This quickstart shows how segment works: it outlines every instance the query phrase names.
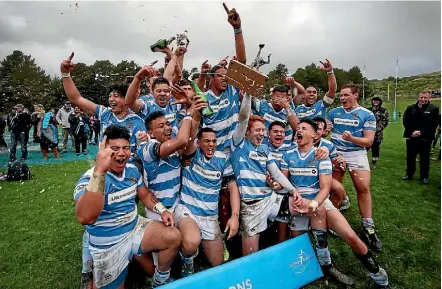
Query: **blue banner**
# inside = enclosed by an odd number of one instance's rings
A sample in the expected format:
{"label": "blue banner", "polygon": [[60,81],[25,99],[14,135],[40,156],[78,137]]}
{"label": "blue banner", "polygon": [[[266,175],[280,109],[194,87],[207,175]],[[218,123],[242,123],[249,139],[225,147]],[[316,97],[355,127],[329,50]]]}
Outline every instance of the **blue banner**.
{"label": "blue banner", "polygon": [[304,234],[300,236],[250,255],[195,274],[160,287],[163,289],[229,289],[267,289],[271,288],[286,289],[292,289],[299,288],[323,276],[322,272],[309,238],[308,234]]}

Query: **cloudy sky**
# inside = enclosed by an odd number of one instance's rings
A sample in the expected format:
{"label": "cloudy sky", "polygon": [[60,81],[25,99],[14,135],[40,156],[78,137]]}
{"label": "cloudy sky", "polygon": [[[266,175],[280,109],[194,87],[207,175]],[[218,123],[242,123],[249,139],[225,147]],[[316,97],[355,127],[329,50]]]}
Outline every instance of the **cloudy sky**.
{"label": "cloudy sky", "polygon": [[[263,67],[262,71],[267,72],[280,63],[284,63],[292,74],[300,67],[328,58],[334,66],[347,69],[355,65],[362,67],[366,61],[366,75],[369,79],[387,77],[395,73],[396,56],[399,56],[399,77],[441,70],[441,2],[309,2],[294,1],[286,2],[262,2],[242,1],[238,2],[226,2],[229,8],[236,8],[242,19],[248,62],[253,61],[260,43],[266,43],[262,56],[272,53],[271,64]],[[199,67],[204,60],[214,63],[225,56],[234,54],[234,43],[233,30],[229,23],[221,2],[145,2],[141,1],[95,2],[77,1],[41,2],[8,2],[0,1],[0,60],[17,49],[33,56],[41,67],[51,74],[58,74],[60,61],[67,57],[71,51],[75,52],[74,61],[91,64],[96,60],[108,59],[115,64],[123,60],[134,60],[141,65],[156,60],[163,62],[163,55],[149,51],[149,45],[161,38],[166,38],[186,30],[191,41],[185,60],[185,68]]]}

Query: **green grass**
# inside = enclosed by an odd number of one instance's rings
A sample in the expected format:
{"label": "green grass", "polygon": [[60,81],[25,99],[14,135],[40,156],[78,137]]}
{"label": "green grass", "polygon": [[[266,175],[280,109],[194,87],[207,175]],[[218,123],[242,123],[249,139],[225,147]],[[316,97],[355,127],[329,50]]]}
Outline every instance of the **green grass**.
{"label": "green grass", "polygon": [[[74,212],[73,190],[75,183],[81,175],[90,165],[87,161],[65,163],[31,167],[34,179],[23,183],[0,182],[0,287],[1,288],[77,288],[81,267],[81,244],[83,228],[75,219]],[[388,271],[392,288],[440,288],[441,279],[440,243],[441,208],[440,163],[432,161],[430,173],[430,185],[426,186],[420,185],[418,181],[404,182],[400,180],[405,171],[405,142],[402,138],[401,118],[398,122],[390,124],[385,133],[385,140],[381,147],[381,159],[372,174],[372,191],[374,211],[374,218],[384,245],[384,252],[377,254],[379,260]],[[349,248],[340,239],[330,238],[330,248],[334,262],[339,269],[355,278],[357,285],[353,288],[372,288],[373,285]],[[356,192],[346,176],[345,184],[353,204],[346,216],[354,229],[360,228],[359,212],[356,203]],[[341,288],[333,283],[327,284],[323,279],[305,288]],[[407,103],[402,102],[398,106],[403,112]]]}

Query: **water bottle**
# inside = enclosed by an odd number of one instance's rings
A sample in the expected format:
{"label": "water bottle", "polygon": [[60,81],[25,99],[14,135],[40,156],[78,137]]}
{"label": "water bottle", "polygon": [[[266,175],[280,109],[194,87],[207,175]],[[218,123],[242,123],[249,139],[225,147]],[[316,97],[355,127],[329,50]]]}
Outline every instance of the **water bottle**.
{"label": "water bottle", "polygon": [[[193,87],[196,94],[197,95],[206,102],[208,102],[206,97],[204,93],[202,92],[198,86],[195,81],[191,81]],[[214,113],[210,106],[206,106],[202,111],[202,114],[205,116],[209,116],[213,114]]]}
{"label": "water bottle", "polygon": [[157,52],[161,49],[163,49],[167,47],[170,44],[176,39],[175,37],[171,37],[169,40],[163,39],[158,40],[158,41],[150,46],[151,51],[153,52]]}

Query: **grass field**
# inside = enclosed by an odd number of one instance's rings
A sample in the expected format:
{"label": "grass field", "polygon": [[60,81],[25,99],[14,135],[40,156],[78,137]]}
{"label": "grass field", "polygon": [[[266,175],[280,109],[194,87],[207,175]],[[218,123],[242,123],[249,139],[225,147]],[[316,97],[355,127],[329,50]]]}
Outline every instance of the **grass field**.
{"label": "grass field", "polygon": [[[0,182],[0,288],[77,288],[81,269],[81,243],[83,228],[76,220],[74,214],[73,188],[80,175],[91,165],[86,161],[64,163],[30,167],[34,176],[32,180],[22,183]],[[441,201],[440,162],[431,161],[430,184],[424,187],[417,181],[406,182],[400,181],[405,171],[405,143],[402,136],[401,118],[397,122],[389,125],[385,133],[385,140],[381,148],[381,159],[372,174],[372,192],[374,208],[374,219],[384,245],[384,252],[377,254],[379,260],[388,271],[392,288],[440,288],[441,264],[441,214]],[[373,288],[372,284],[351,251],[340,239],[330,238],[330,248],[334,262],[339,269],[355,278],[357,285],[353,288]],[[354,228],[360,228],[360,221],[354,189],[346,176],[345,185],[353,204],[346,216]],[[321,280],[307,286],[307,288],[340,288],[338,285]],[[398,109],[403,112],[407,103],[401,102]],[[435,150],[434,157],[439,152]]]}

